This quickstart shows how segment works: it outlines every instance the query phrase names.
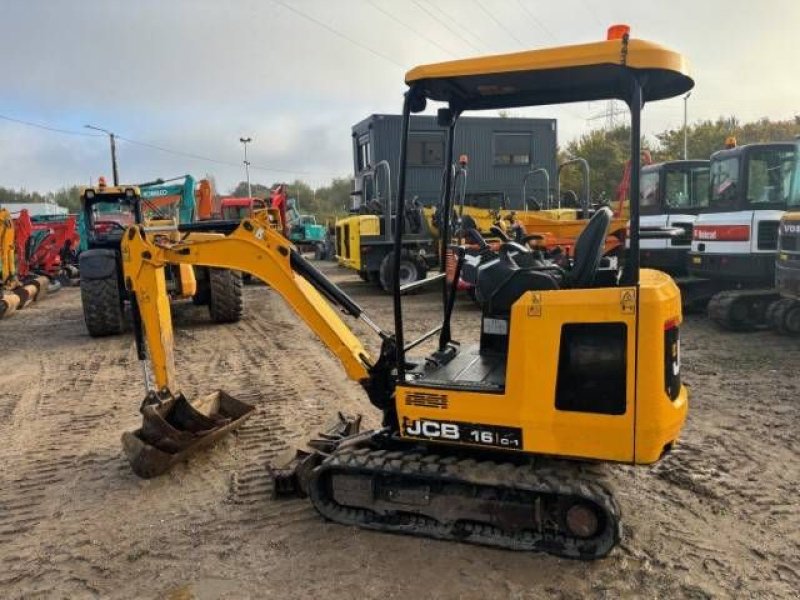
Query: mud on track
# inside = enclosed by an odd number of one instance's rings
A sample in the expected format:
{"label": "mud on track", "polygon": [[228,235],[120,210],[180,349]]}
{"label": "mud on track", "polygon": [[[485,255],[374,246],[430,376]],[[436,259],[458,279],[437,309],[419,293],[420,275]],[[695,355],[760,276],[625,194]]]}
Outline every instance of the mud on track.
{"label": "mud on track", "polygon": [[[359,387],[346,379],[337,362],[287,308],[264,286],[247,286],[245,320],[235,325],[209,325],[206,311],[186,303],[175,308],[177,359],[182,390],[192,395],[220,387],[258,405],[257,414],[235,435],[162,478],[144,482],[131,474],[120,449],[120,433],[135,428],[143,390],[130,336],[92,340],[84,331],[78,290],[66,289],[0,323],[3,358],[0,391],[0,597],[238,598],[245,597],[532,597],[796,597],[800,592],[800,377],[800,342],[764,333],[741,335],[720,333],[700,317],[689,316],[683,330],[684,377],[692,392],[690,418],[680,445],[673,455],[653,468],[612,467],[625,522],[625,541],[607,560],[589,564],[450,543],[366,532],[323,522],[304,500],[271,502],[264,464],[279,458],[326,424],[338,409],[375,416]],[[380,324],[391,327],[388,297],[330,265],[322,268],[345,286]],[[412,333],[430,329],[439,314],[437,295],[429,292],[405,299]],[[455,324],[463,342],[477,335],[478,314],[465,300]],[[359,334],[375,343],[367,329],[357,325]]]}

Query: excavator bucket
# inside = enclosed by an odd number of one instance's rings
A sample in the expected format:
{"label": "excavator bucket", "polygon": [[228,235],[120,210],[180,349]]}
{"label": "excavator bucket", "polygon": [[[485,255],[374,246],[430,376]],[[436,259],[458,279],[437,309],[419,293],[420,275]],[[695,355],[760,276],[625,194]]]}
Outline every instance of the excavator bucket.
{"label": "excavator bucket", "polygon": [[238,428],[256,409],[221,390],[190,402],[181,394],[164,399],[151,392],[140,409],[143,416],[142,427],[132,432],[125,432],[122,437],[123,448],[134,472],[141,478],[152,478],[167,472],[172,466],[187,459],[199,451],[212,445],[228,433]]}

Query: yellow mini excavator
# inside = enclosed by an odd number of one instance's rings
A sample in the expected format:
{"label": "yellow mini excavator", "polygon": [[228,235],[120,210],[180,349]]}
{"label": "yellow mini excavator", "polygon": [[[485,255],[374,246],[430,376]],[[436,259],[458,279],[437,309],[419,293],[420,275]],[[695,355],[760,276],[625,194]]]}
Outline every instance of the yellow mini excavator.
{"label": "yellow mini excavator", "polygon": [[[650,464],[660,459],[676,443],[687,413],[687,393],[680,379],[679,327],[682,317],[679,291],[667,274],[639,268],[639,207],[635,196],[631,205],[631,241],[625,266],[603,259],[603,245],[613,216],[608,208],[598,208],[578,240],[571,260],[557,264],[543,257],[522,261],[513,241],[479,256],[476,296],[481,307],[480,344],[460,346],[451,325],[456,287],[443,283],[442,323],[415,340],[406,340],[398,261],[393,264],[394,332],[384,331],[350,298],[309,263],[262,216],[254,215],[222,239],[171,241],[150,240],[139,225],[128,228],[122,242],[124,278],[136,306],[139,355],[153,380],[144,402],[142,429],[124,435],[125,449],[136,471],[148,476],[159,459],[168,464],[246,418],[247,409],[223,392],[197,403],[178,393],[173,360],[173,339],[164,271],[168,265],[197,265],[241,270],[266,281],[319,337],[384,416],[381,429],[359,432],[352,422],[315,445],[316,451],[297,459],[290,473],[278,473],[277,486],[296,484],[322,515],[340,524],[589,559],[604,557],[620,539],[620,509],[598,463]],[[404,213],[409,115],[424,110],[428,101],[444,103],[437,116],[448,132],[446,166],[453,163],[453,134],[460,115],[466,111],[612,99],[626,101],[631,113],[631,188],[639,189],[640,115],[645,103],[684,94],[694,86],[684,56],[616,29],[607,41],[419,66],[406,74],[398,192],[399,214]],[[365,323],[381,338],[380,356],[372,357],[332,305]],[[444,176],[443,215],[451,215],[451,175]],[[393,256],[401,256],[404,220],[398,220]],[[433,349],[424,356],[412,356],[426,343]],[[445,221],[442,239],[450,239],[451,223]],[[478,230],[471,230],[471,240],[482,243]]]}

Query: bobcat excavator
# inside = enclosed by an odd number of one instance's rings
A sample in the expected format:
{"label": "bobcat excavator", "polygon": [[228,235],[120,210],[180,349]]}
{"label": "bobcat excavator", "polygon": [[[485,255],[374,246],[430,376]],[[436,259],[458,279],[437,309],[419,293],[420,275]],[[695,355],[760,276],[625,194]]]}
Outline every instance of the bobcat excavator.
{"label": "bobcat excavator", "polygon": [[[262,279],[276,291],[340,361],[348,376],[359,382],[383,418],[380,429],[361,432],[353,421],[314,443],[314,453],[298,455],[290,470],[276,473],[276,492],[296,486],[323,516],[340,524],[589,560],[605,556],[620,540],[620,509],[598,463],[651,464],[675,445],[687,414],[687,392],[680,379],[679,327],[682,317],[679,291],[667,274],[639,268],[639,205],[635,195],[631,204],[631,244],[624,270],[602,266],[603,245],[613,217],[609,208],[599,208],[581,235],[570,265],[517,266],[509,252],[486,253],[476,288],[482,309],[480,344],[471,347],[457,343],[452,321],[456,288],[442,281],[442,322],[415,340],[407,340],[398,261],[393,264],[394,332],[379,327],[358,304],[317,270],[260,214],[244,220],[234,231],[219,239],[170,241],[149,238],[139,224],[127,228],[122,241],[124,279],[135,307],[138,357],[143,360],[149,389],[142,406],[142,428],[123,434],[123,446],[136,473],[151,477],[238,425],[254,409],[222,392],[189,402],[178,390],[165,270],[170,265],[198,265],[242,270]],[[409,70],[403,107],[397,204],[401,215],[405,204],[410,114],[424,110],[428,101],[444,103],[437,116],[448,132],[445,165],[453,164],[453,133],[462,112],[609,99],[625,100],[631,111],[632,189],[638,189],[642,106],[646,103],[683,94],[694,86],[684,56],[653,43],[629,37],[627,28],[614,27],[607,41],[426,65]],[[382,341],[379,356],[372,356],[338,312],[362,320]],[[444,176],[443,213],[450,216],[452,175]],[[401,256],[404,223],[399,218],[393,256]],[[450,218],[443,222],[443,239],[449,239]],[[426,342],[434,348],[424,355],[414,356]]]}

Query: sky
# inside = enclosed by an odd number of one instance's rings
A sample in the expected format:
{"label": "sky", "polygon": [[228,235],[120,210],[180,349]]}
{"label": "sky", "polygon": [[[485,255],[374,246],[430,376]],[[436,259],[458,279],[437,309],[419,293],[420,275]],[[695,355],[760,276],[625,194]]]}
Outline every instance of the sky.
{"label": "sky", "polygon": [[[252,181],[265,183],[300,178],[317,187],[352,172],[350,127],[370,114],[400,112],[406,71],[416,65],[450,59],[602,40],[609,24],[627,23],[633,37],[652,40],[687,55],[697,85],[688,101],[689,121],[734,115],[744,121],[765,117],[782,120],[800,113],[796,37],[800,3],[795,0],[641,0],[634,2],[611,0],[261,0],[0,0],[0,71],[4,79],[0,97],[0,186],[43,191],[84,183],[111,171],[107,136],[84,128],[87,123],[116,132],[121,181],[139,182],[191,173],[198,177],[213,175],[222,194],[244,179],[242,136],[253,138],[248,147]],[[513,115],[557,117],[560,145],[604,123],[605,103],[583,104],[511,111]],[[645,133],[683,126],[684,100],[677,98],[647,105],[642,119]]]}

